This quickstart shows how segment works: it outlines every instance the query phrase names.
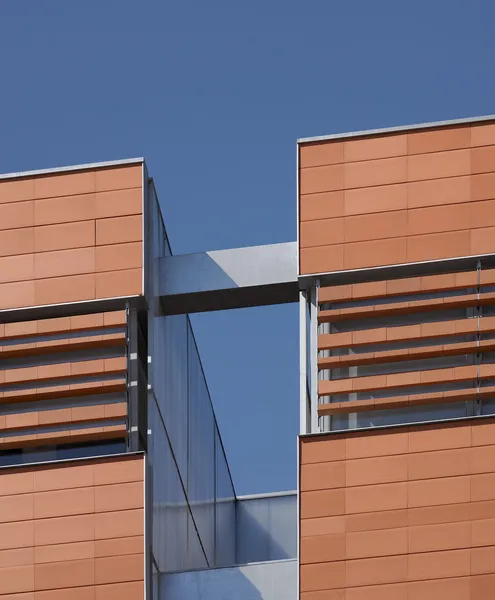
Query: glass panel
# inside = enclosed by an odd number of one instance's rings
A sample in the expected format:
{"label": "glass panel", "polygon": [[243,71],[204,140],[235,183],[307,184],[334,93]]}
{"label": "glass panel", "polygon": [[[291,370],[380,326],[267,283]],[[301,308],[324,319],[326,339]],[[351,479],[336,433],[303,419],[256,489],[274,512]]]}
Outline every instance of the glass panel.
{"label": "glass panel", "polygon": [[230,473],[228,467],[219,435],[217,430],[215,435],[216,473],[215,538],[216,542],[215,549],[215,566],[224,566],[231,565],[236,563],[236,516],[235,495]]}
{"label": "glass panel", "polygon": [[[149,201],[152,221],[153,242],[151,251],[150,306],[148,313],[148,337],[151,359],[149,374],[150,391],[148,401],[148,412],[150,436],[149,445],[153,510],[152,548],[158,571],[165,572],[235,563],[235,495],[226,460],[221,444],[209,393],[188,316],[161,316],[154,291],[159,287],[159,271],[157,258],[171,254],[156,197],[151,189]],[[221,507],[216,506],[217,495],[221,503]]]}
{"label": "glass panel", "polygon": [[209,564],[214,565],[214,534],[215,470],[215,450],[214,441],[215,427],[214,416],[206,383],[192,331],[189,324],[188,339],[188,367],[189,417],[188,440],[189,441],[187,491],[189,502]]}

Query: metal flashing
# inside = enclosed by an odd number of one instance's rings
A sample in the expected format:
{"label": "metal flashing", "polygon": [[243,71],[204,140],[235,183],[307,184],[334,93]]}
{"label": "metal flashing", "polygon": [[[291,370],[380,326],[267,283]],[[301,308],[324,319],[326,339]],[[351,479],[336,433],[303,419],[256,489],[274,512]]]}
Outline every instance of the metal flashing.
{"label": "metal flashing", "polygon": [[412,131],[417,130],[451,126],[491,121],[495,121],[495,115],[486,115],[486,116],[463,118],[450,120],[407,125],[358,131],[318,136],[301,138],[297,139],[297,145],[307,143],[361,137]]}
{"label": "metal flashing", "polygon": [[285,490],[287,491],[274,492],[237,496],[235,500],[241,501],[262,499],[266,499],[278,497],[294,496],[297,495],[297,490]]}
{"label": "metal flashing", "polygon": [[492,419],[495,419],[495,414],[489,414],[485,415],[472,415],[460,417],[448,418],[420,421],[415,421],[385,425],[380,425],[349,429],[339,429],[327,431],[320,431],[302,434],[297,435],[300,439],[318,437],[329,435],[356,434],[369,433],[391,429],[395,429],[403,427],[423,427],[429,425],[455,424],[459,422]]}
{"label": "metal flashing", "polygon": [[111,167],[134,164],[141,164],[145,163],[145,159],[141,156],[136,158],[124,159],[118,160],[94,163],[83,164],[46,169],[0,174],[0,180],[47,175],[61,173]]}

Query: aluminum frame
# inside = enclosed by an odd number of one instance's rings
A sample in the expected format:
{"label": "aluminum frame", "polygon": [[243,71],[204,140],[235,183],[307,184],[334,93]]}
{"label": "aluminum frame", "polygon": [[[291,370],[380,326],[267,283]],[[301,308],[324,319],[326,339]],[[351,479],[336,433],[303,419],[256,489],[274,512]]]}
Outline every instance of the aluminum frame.
{"label": "aluminum frame", "polygon": [[299,308],[300,336],[300,352],[299,359],[300,363],[299,367],[300,387],[300,425],[299,427],[300,433],[308,433],[309,429],[309,412],[307,386],[307,354],[308,350],[307,329],[307,303],[306,292],[300,292]]}

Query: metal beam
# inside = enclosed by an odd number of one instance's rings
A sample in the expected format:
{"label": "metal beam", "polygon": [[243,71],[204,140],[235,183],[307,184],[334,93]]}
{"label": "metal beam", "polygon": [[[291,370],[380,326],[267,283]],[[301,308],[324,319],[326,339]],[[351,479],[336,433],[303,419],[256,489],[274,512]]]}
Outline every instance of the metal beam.
{"label": "metal beam", "polygon": [[298,301],[297,250],[295,242],[240,248],[160,258],[160,279],[159,292],[163,309],[165,314],[177,314],[201,312],[285,303]]}

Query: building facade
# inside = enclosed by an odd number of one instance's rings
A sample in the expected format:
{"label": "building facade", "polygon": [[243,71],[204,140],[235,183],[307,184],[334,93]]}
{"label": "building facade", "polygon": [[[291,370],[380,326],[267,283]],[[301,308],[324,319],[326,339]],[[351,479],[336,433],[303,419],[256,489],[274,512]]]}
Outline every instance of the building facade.
{"label": "building facade", "polygon": [[[298,145],[298,242],[177,256],[171,252],[154,184],[143,158],[0,176],[0,600],[222,600],[427,600],[431,599],[484,600],[495,597],[495,339],[495,117],[299,140]],[[189,317],[189,313],[282,303],[300,302],[300,426],[297,492],[237,497]]]}
{"label": "building facade", "polygon": [[303,375],[301,381],[300,492],[300,598],[304,600],[424,600],[443,598],[480,600],[495,597],[495,465],[494,456],[495,408],[492,391],[495,374],[493,320],[495,205],[495,121],[482,119],[305,140],[299,142],[299,268],[302,299]]}

